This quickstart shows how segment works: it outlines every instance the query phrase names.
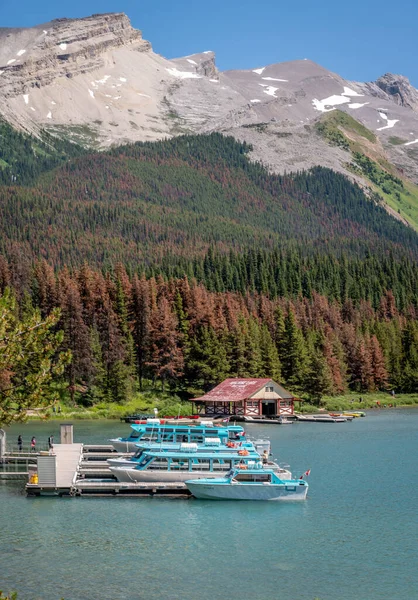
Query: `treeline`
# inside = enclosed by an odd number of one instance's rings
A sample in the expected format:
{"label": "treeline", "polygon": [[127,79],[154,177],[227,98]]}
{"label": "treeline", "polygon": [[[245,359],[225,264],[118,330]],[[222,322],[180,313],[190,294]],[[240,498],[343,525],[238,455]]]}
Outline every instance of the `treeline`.
{"label": "treeline", "polygon": [[[74,359],[65,369],[65,383],[73,400],[87,404],[102,400],[123,402],[146,379],[177,392],[194,395],[210,388],[228,376],[249,377],[273,377],[298,394],[304,394],[316,401],[324,394],[334,394],[350,390],[358,392],[391,388],[409,393],[418,389],[418,309],[412,304],[399,311],[392,290],[383,292],[377,309],[367,300],[359,300],[356,306],[349,297],[343,301],[331,300],[313,291],[309,297],[272,299],[261,293],[211,292],[194,280],[129,275],[120,264],[113,272],[101,273],[85,265],[72,272],[65,268],[56,274],[50,265],[43,261],[35,264],[27,288],[14,288],[22,314],[28,314],[36,305],[45,316],[58,306],[62,311],[58,327],[65,332],[61,350],[71,350]],[[9,265],[2,259],[0,291],[18,281]]]}

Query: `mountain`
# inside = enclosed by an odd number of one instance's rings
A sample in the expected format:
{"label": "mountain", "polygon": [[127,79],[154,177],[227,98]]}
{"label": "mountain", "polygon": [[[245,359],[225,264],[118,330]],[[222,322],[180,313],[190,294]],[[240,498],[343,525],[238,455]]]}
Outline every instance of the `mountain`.
{"label": "mountain", "polygon": [[[186,134],[221,132],[252,145],[251,157],[262,162],[273,172],[280,173],[305,169],[320,165],[339,171],[360,184],[369,195],[379,194],[391,214],[418,229],[418,93],[405,77],[388,74],[371,83],[350,82],[307,59],[269,65],[247,70],[217,71],[214,52],[207,51],[170,61],[153,52],[151,45],[121,12],[78,19],[59,19],[29,29],[0,29],[0,115],[12,125],[38,136],[46,132],[63,140],[75,142],[89,148],[101,149],[131,141],[150,141]],[[373,162],[372,167],[379,175],[371,177],[359,163],[357,153]],[[334,134],[329,135],[329,115],[346,113],[349,118],[333,119]],[[388,188],[387,176],[401,181],[401,188]]]}

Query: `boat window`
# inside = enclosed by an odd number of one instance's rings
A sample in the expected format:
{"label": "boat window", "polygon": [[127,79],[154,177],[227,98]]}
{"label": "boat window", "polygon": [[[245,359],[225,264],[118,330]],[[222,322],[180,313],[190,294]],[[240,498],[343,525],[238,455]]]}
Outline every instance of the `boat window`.
{"label": "boat window", "polygon": [[189,459],[173,458],[170,463],[170,470],[173,471],[188,471],[189,469]]}
{"label": "boat window", "polygon": [[212,459],[212,468],[214,471],[218,471],[219,470],[224,472],[228,465],[228,461],[225,461],[221,458],[216,458]]}
{"label": "boat window", "polygon": [[197,458],[192,460],[191,470],[196,470],[203,471],[207,470],[208,472],[210,469],[210,460],[207,458]]}
{"label": "boat window", "polygon": [[168,470],[169,468],[169,462],[167,458],[161,457],[152,457],[152,460],[150,465],[149,466],[150,470]]}
{"label": "boat window", "polygon": [[135,439],[139,438],[141,436],[142,432],[143,431],[133,431],[130,436],[130,438]]}
{"label": "boat window", "polygon": [[237,473],[235,477],[236,481],[241,481],[258,483],[262,483],[271,482],[271,474],[254,474],[242,472],[243,473]]}
{"label": "boat window", "polygon": [[139,467],[144,467],[153,460],[153,457],[145,456],[139,463]]}

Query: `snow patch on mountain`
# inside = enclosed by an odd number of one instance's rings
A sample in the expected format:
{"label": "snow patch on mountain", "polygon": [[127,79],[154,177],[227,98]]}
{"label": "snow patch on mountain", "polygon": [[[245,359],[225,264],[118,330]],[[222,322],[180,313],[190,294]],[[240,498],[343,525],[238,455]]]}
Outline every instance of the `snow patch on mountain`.
{"label": "snow patch on mountain", "polygon": [[371,103],[368,102],[364,102],[366,103],[352,103],[347,106],[351,109],[357,109],[362,108],[362,107],[367,105]]}
{"label": "snow patch on mountain", "polygon": [[284,82],[288,82],[288,80],[284,79],[275,78],[271,77],[262,77],[263,80],[272,81]]}
{"label": "snow patch on mountain", "polygon": [[319,111],[324,112],[328,112],[335,109],[335,106],[351,102],[348,97],[340,95],[334,95],[329,97],[322,100],[314,99],[313,98],[312,102],[315,108]]}
{"label": "snow patch on mountain", "polygon": [[399,122],[399,119],[394,119],[390,120],[385,113],[381,112],[379,112],[380,117],[385,121],[387,122],[387,125],[379,128],[378,127],[377,131],[381,131],[387,129],[393,128],[395,124]]}
{"label": "snow patch on mountain", "polygon": [[344,86],[344,91],[342,94],[343,96],[356,97],[363,97],[364,95],[365,94],[360,94],[357,92],[346,86]]}
{"label": "snow patch on mountain", "polygon": [[173,68],[166,68],[166,70],[170,75],[183,79],[190,79],[188,78],[200,79],[203,77],[195,73],[180,71],[176,68],[175,67]]}

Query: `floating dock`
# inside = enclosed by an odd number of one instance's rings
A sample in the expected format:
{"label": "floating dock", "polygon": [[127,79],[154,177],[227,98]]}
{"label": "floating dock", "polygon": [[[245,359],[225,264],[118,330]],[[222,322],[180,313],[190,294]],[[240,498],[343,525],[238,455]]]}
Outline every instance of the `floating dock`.
{"label": "floating dock", "polygon": [[191,494],[184,483],[160,482],[142,482],[122,483],[117,481],[109,469],[106,459],[112,457],[126,457],[127,454],[118,454],[111,445],[87,445],[70,443],[72,444],[54,444],[54,453],[38,456],[37,480],[32,477],[26,485],[26,491],[28,496],[113,497],[165,497],[188,498]]}

